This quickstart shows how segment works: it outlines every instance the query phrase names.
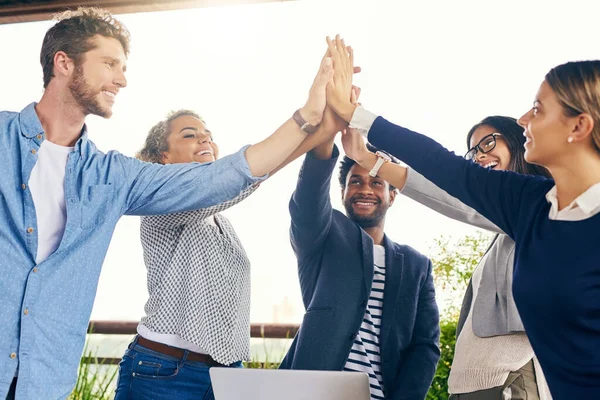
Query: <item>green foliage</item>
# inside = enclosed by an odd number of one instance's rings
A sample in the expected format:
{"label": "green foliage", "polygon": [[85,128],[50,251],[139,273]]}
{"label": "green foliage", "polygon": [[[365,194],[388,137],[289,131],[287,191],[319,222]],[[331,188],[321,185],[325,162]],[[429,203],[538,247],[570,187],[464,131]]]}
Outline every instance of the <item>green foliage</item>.
{"label": "green foliage", "polygon": [[444,237],[435,240],[431,255],[435,285],[438,294],[451,294],[451,296],[444,296],[446,303],[441,307],[444,311],[440,316],[440,341],[441,357],[437,367],[433,382],[425,400],[448,400],[448,379],[454,355],[457,323],[463,296],[473,271],[490,244],[493,236],[488,234],[479,233],[474,235],[469,235],[457,240],[452,238]]}
{"label": "green foliage", "polygon": [[445,320],[457,320],[462,302],[462,298],[472,273],[494,237],[488,233],[479,232],[475,234],[456,239],[445,236],[434,240],[434,244],[429,254],[433,264],[434,281],[437,293],[442,294],[443,301],[440,307],[443,311],[441,317]]}
{"label": "green foliage", "polygon": [[[287,349],[285,345],[281,348],[273,350],[272,347],[267,346],[267,341],[263,334],[261,334],[263,341],[263,349],[264,357],[260,357],[257,353],[252,355],[252,361],[244,362],[243,364],[245,368],[268,369],[277,369],[281,363],[287,352]],[[287,332],[285,339],[290,339],[290,332]],[[262,358],[265,360],[261,362],[257,360]]]}
{"label": "green foliage", "polygon": [[448,321],[442,320],[440,325],[441,333],[440,341],[441,353],[441,357],[436,370],[432,384],[425,400],[448,400],[448,379],[454,355],[454,351],[456,339],[456,333],[457,323],[454,321]]}
{"label": "green foliage", "polygon": [[[245,362],[243,363],[245,368],[262,369],[278,369],[279,366],[281,362],[280,360],[279,362],[275,361],[271,362],[267,361],[263,362],[252,360],[253,361]],[[280,359],[283,360],[283,358]]]}
{"label": "green foliage", "polygon": [[118,370],[117,366],[104,365],[88,347],[87,342],[79,365],[77,381],[75,387],[68,400],[108,400],[114,397],[113,389]]}

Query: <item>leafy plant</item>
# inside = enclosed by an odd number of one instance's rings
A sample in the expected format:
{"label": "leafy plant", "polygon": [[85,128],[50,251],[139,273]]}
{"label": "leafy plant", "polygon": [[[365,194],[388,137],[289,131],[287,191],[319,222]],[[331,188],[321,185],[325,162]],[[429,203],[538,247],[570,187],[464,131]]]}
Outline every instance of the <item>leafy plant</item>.
{"label": "leafy plant", "polygon": [[77,381],[75,387],[68,400],[108,400],[113,398],[113,389],[118,370],[117,366],[105,365],[90,349],[89,351],[87,342],[79,365]]}
{"label": "leafy plant", "polygon": [[432,384],[425,400],[448,400],[448,379],[453,361],[456,338],[457,323],[463,296],[473,271],[489,246],[493,236],[483,233],[473,235],[469,235],[457,240],[447,237],[442,237],[434,241],[434,246],[430,253],[433,265],[434,282],[438,292],[451,292],[452,296],[447,298],[447,304],[443,307],[444,311],[440,316],[440,341],[441,357],[436,370]]}
{"label": "leafy plant", "polygon": [[448,320],[457,320],[459,314],[463,296],[473,271],[486,251],[493,237],[488,233],[481,232],[456,239],[447,236],[443,236],[434,240],[434,244],[430,251],[430,255],[433,265],[434,282],[438,293],[450,293],[451,297],[446,296],[446,304],[442,305],[443,312],[440,318]]}
{"label": "leafy plant", "polygon": [[456,321],[452,321],[442,320],[440,327],[441,333],[440,340],[441,356],[434,377],[432,384],[427,395],[426,400],[447,400],[449,395],[448,392],[448,379],[454,355],[454,351],[456,340],[456,331],[457,325]]}
{"label": "leafy plant", "polygon": [[[261,358],[258,354],[252,354],[252,360],[244,363],[244,368],[271,369],[277,369],[285,356],[287,351],[285,346],[277,350],[276,354],[274,356],[272,347],[267,347],[267,340],[262,333],[263,345],[264,361],[256,361]],[[288,332],[285,339],[290,339],[290,333]]]}

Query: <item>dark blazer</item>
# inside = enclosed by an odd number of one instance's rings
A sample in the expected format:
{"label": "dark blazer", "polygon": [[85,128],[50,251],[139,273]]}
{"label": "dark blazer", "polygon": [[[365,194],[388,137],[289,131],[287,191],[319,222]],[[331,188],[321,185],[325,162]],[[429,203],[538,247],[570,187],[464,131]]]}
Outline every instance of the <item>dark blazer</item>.
{"label": "dark blazer", "polygon": [[[365,314],[374,272],[373,240],[362,228],[330,205],[330,179],[340,151],[335,148],[331,160],[317,160],[309,153],[304,160],[296,188],[289,205],[291,216],[291,243],[297,257],[301,290],[306,312],[301,326],[281,366],[288,369],[342,370]],[[387,399],[399,399],[423,400],[431,384],[440,355],[439,344],[439,317],[429,259],[408,246],[393,243],[386,235],[383,245],[386,251],[386,275],[380,343],[384,389]]]}

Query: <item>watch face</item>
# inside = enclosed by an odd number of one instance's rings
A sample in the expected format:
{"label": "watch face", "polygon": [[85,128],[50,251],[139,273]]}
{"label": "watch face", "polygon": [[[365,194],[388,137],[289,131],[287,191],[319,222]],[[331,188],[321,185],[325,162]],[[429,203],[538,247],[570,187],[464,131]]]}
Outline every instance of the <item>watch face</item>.
{"label": "watch face", "polygon": [[317,128],[317,127],[312,125],[307,122],[301,127],[301,130],[307,133],[311,134],[316,132]]}

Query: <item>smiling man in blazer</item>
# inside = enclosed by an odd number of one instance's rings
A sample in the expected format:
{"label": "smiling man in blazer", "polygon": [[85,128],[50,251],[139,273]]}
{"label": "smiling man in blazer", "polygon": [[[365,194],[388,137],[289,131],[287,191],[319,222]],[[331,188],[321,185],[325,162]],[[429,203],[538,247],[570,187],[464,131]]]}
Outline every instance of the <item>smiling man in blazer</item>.
{"label": "smiling man in blazer", "polygon": [[340,153],[331,140],[317,147],[306,156],[299,177],[296,189],[290,201],[291,225],[291,242],[297,258],[302,296],[306,311],[302,324],[280,368],[290,369],[337,370],[368,372],[372,399],[424,399],[433,378],[440,355],[439,344],[439,316],[431,272],[432,265],[430,260],[410,247],[392,242],[384,233],[385,214],[395,199],[396,189],[377,176],[378,167],[391,160],[385,153],[377,152],[380,160],[372,171],[367,171],[346,156],[341,163],[339,176],[346,215],[332,208],[329,195],[331,176]]}

